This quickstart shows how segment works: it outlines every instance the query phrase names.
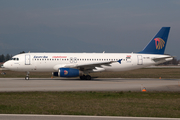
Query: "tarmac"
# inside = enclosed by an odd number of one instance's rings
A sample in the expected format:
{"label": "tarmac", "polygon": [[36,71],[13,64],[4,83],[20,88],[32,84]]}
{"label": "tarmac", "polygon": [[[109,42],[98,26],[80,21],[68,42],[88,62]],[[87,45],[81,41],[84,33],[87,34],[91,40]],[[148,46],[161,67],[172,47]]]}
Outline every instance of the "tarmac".
{"label": "tarmac", "polygon": [[91,80],[82,80],[71,78],[30,78],[30,80],[26,80],[23,78],[0,78],[0,92],[4,92],[27,91],[143,91],[141,90],[150,91],[180,91],[180,79],[162,79],[164,78],[159,79],[145,78],[136,79],[116,78],[95,78]]}

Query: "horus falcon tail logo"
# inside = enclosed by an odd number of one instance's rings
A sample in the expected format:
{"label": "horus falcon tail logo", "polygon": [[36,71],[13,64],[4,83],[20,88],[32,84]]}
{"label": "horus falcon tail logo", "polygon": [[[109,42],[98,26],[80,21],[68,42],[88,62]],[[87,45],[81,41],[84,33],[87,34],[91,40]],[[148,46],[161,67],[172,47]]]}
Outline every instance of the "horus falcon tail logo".
{"label": "horus falcon tail logo", "polygon": [[67,75],[68,73],[68,71],[66,70],[64,70],[64,75]]}
{"label": "horus falcon tail logo", "polygon": [[155,38],[154,40],[155,40],[156,49],[160,50],[161,49],[164,47],[165,41],[163,39],[159,38]]}

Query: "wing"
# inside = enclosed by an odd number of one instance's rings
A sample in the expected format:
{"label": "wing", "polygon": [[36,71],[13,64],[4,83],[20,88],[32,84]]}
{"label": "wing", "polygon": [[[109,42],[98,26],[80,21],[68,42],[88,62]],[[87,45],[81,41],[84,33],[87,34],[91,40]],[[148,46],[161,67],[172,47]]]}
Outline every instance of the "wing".
{"label": "wing", "polygon": [[82,71],[92,71],[93,69],[102,68],[103,68],[102,65],[105,66],[111,66],[112,62],[113,63],[119,62],[121,65],[121,60],[123,59],[121,59],[117,61],[112,61],[98,62],[93,63],[81,64],[62,64],[64,65],[61,64],[54,66],[54,70],[58,70],[60,68],[74,68],[78,69]]}
{"label": "wing", "polygon": [[118,61],[108,61],[106,62],[93,63],[85,64],[77,64],[72,66],[70,65],[71,66],[67,65],[64,67],[67,67],[76,68],[82,71],[91,70],[96,69],[96,67],[100,67],[101,69],[102,65],[107,66],[111,66],[112,62],[113,63]]}

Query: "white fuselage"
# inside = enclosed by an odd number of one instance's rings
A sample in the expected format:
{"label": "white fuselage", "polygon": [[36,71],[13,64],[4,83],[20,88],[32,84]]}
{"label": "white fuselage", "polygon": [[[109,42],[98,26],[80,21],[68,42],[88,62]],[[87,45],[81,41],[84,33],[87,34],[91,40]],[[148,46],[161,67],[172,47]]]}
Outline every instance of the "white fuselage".
{"label": "white fuselage", "polygon": [[[109,71],[124,71],[141,68],[148,66],[157,64],[172,60],[172,57],[168,55],[149,54],[145,54],[125,53],[23,53],[25,54],[20,54],[13,57],[13,59],[8,61],[4,63],[4,67],[11,70],[16,71],[21,71],[42,72],[57,72],[59,68],[63,68],[65,67],[72,68],[76,68],[76,66],[85,65],[89,65],[111,61],[115,61],[108,65],[95,66],[95,69],[89,70],[85,71],[91,73],[89,72]],[[153,59],[155,58],[159,58],[159,60],[157,61]],[[116,61],[121,60],[121,63]],[[164,58],[165,59],[160,59],[160,58]]]}

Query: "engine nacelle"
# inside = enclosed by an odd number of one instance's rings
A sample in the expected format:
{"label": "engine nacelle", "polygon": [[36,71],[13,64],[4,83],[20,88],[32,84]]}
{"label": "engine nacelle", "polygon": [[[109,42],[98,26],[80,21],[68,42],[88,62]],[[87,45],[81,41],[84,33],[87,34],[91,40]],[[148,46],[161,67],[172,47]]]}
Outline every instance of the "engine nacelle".
{"label": "engine nacelle", "polygon": [[53,76],[66,77],[75,77],[83,75],[82,74],[81,70],[80,72],[79,69],[69,68],[59,68],[59,71],[57,72],[53,72],[53,74],[52,72]]}

